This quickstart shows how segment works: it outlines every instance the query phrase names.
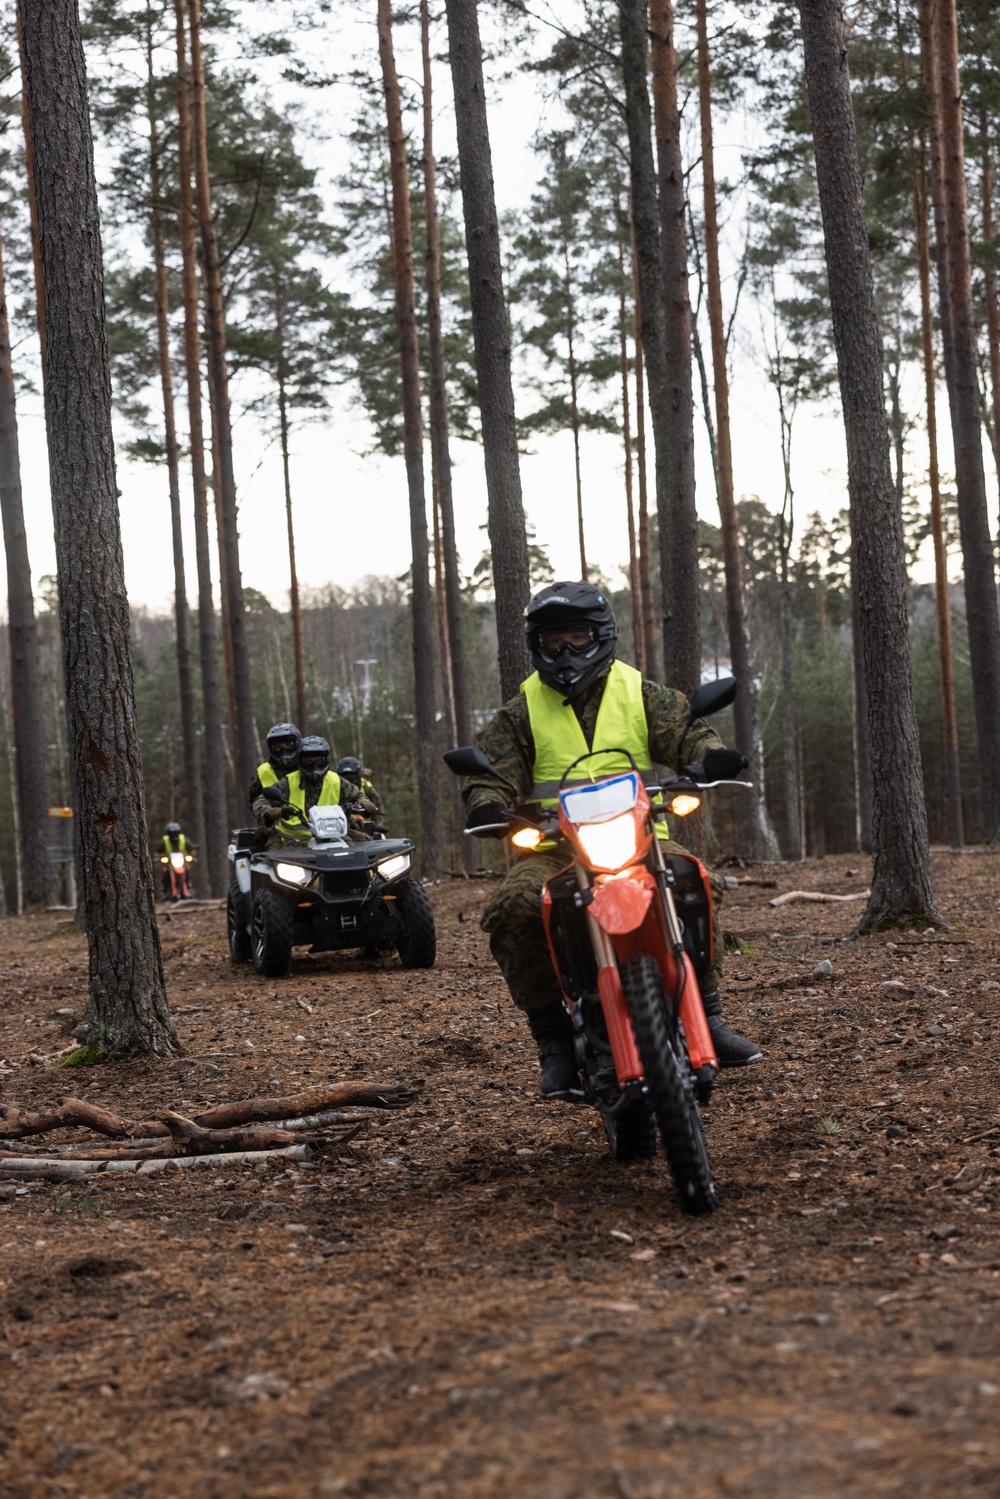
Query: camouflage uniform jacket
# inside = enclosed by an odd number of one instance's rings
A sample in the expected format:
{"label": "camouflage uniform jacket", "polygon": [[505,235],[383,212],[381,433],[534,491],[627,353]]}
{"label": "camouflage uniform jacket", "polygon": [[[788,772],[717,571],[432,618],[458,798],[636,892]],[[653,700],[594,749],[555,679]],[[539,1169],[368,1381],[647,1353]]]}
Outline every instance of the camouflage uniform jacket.
{"label": "camouflage uniform jacket", "polygon": [[[489,724],[477,736],[479,746],[497,770],[517,787],[519,799],[527,801],[532,789],[535,752],[526,697],[520,692],[498,710]],[[682,693],[644,678],[642,692],[648,729],[649,755],[654,764],[677,769],[677,755],[688,714],[688,701]],[[485,804],[508,801],[510,794],[487,775],[465,779],[462,793],[467,815]],[[684,763],[700,762],[708,750],[724,747],[721,739],[705,721],[696,719],[684,741]],[[598,712],[607,676],[596,683],[584,702],[573,704],[588,747],[592,746]]]}

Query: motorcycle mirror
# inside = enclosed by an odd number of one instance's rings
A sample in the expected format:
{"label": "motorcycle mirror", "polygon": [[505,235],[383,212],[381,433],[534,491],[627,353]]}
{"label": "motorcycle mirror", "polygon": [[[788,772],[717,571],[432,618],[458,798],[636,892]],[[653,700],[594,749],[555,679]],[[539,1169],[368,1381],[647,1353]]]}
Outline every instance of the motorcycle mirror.
{"label": "motorcycle mirror", "polygon": [[732,704],[737,694],[738,683],[734,677],[724,677],[702,684],[695,692],[690,700],[690,720],[707,717],[721,711]]}
{"label": "motorcycle mirror", "polygon": [[274,784],[263,789],[262,794],[265,800],[276,806],[280,806],[284,804],[285,799],[278,787]]}
{"label": "motorcycle mirror", "polygon": [[464,776],[488,775],[507,787],[517,795],[517,788],[505,777],[494,768],[488,758],[478,747],[470,746],[450,750],[444,753],[443,758],[447,766],[454,774]]}

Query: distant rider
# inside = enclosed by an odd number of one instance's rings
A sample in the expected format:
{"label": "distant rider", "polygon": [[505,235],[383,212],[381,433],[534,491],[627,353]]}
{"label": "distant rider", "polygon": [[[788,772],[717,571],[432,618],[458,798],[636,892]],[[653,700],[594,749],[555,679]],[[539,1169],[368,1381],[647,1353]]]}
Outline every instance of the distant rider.
{"label": "distant rider", "polygon": [[287,843],[303,844],[312,836],[308,825],[285,815],[284,806],[291,806],[306,815],[313,806],[343,805],[347,809],[359,804],[366,812],[375,810],[363,797],[360,787],[331,770],[331,751],[327,740],[318,736],[307,736],[302,739],[298,752],[296,768],[273,783],[283,797],[283,807],[272,803],[261,793],[254,802],[253,811],[259,822],[272,829],[268,847],[277,847]]}
{"label": "distant rider", "polygon": [[[534,671],[477,737],[492,765],[516,786],[518,800],[554,798],[562,774],[577,756],[589,750],[625,748],[643,771],[658,765],[676,768],[689,710],[683,694],[641,677],[639,671],[616,660],[617,624],[606,596],[584,581],[552,584],[535,596],[525,613],[525,628]],[[572,1028],[547,947],[540,904],[540,888],[567,864],[566,854],[557,850],[519,857],[485,908],[481,923],[515,1004],[525,1012],[539,1051],[542,1097],[565,1098],[581,1094]],[[715,966],[699,983],[719,1066],[741,1066],[761,1059],[759,1048],[730,1029],[723,1019],[720,992],[722,944],[717,915],[724,882],[712,876]],[[748,763],[740,752],[727,749],[709,725],[698,719],[684,738],[684,762],[702,761],[708,779],[732,778]],[[466,779],[463,789],[469,827],[502,821],[505,791],[485,775]],[[680,844],[664,841],[665,852],[686,854]]]}
{"label": "distant rider", "polygon": [[274,725],[268,732],[266,740],[269,758],[259,766],[249,789],[249,802],[252,809],[264,788],[275,784],[280,778],[297,769],[297,758],[302,739],[299,729],[293,723],[283,722]]}
{"label": "distant rider", "polygon": [[[186,854],[190,851],[188,841],[178,822],[172,821],[167,824],[162,841],[162,853],[169,860],[170,852],[180,852]],[[169,899],[171,895],[170,864],[165,862],[162,866],[162,871],[164,898]]]}
{"label": "distant rider", "polygon": [[338,775],[357,784],[361,789],[365,797],[375,807],[374,820],[381,824],[385,822],[385,805],[371,779],[371,771],[363,766],[361,760],[352,754],[341,758],[336,767]]}

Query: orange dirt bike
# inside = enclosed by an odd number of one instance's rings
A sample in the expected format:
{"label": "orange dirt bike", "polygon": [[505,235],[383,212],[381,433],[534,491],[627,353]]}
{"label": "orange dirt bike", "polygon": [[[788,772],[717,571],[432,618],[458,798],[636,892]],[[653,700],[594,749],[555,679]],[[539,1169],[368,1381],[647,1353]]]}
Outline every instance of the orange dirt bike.
{"label": "orange dirt bike", "polygon": [[[708,1102],[718,1066],[700,994],[698,974],[707,972],[713,962],[711,892],[707,871],[697,858],[664,853],[655,828],[669,813],[683,817],[698,807],[704,789],[722,784],[748,786],[749,782],[705,782],[701,765],[686,765],[684,774],[663,780],[639,769],[626,749],[585,754],[565,770],[555,810],[522,803],[507,813],[508,822],[474,829],[475,834],[507,833],[516,849],[530,850],[552,840],[566,854],[567,865],[541,889],[542,914],[551,957],[573,1025],[585,1100],[599,1110],[613,1157],[620,1160],[654,1156],[658,1132],[682,1209],[695,1215],[713,1212],[719,1201],[698,1107]],[[735,697],[736,682],[731,677],[701,686],[691,700],[689,722],[726,707]],[[490,774],[514,791],[479,749],[465,748],[444,755],[451,771],[464,776]],[[631,771],[602,774],[594,764],[610,753],[632,765]]]}
{"label": "orange dirt bike", "polygon": [[164,897],[176,901],[190,898],[189,875],[193,859],[193,854],[180,850],[172,850],[159,856],[163,872]]}

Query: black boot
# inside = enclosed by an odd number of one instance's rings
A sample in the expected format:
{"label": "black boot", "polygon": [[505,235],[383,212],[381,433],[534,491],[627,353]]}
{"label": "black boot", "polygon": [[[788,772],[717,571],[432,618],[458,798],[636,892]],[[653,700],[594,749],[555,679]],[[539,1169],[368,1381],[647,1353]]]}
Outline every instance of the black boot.
{"label": "black boot", "polygon": [[720,1068],[743,1066],[763,1060],[763,1054],[758,1046],[742,1037],[727,1025],[722,1015],[722,1003],[718,988],[702,992],[702,999],[710,1033]]}
{"label": "black boot", "polygon": [[540,1094],[545,1099],[581,1098],[582,1094],[575,1053],[574,1037],[571,1019],[562,1003],[556,1002],[541,1008],[528,1011],[527,1017],[532,1034],[538,1045],[539,1059],[542,1071]]}

